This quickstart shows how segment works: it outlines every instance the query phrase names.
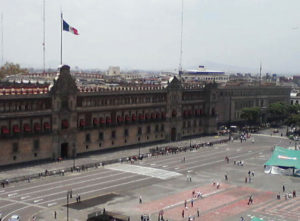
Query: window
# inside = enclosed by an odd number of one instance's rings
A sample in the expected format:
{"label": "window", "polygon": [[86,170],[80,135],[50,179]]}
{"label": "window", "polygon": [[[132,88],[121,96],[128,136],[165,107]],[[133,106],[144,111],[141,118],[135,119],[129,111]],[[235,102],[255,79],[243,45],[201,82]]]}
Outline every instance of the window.
{"label": "window", "polygon": [[33,145],[34,150],[38,150],[40,147],[40,143],[38,139],[36,140],[34,140]]}
{"label": "window", "polygon": [[86,133],[85,140],[86,142],[90,142],[91,141],[89,132],[87,135]]}
{"label": "window", "polygon": [[188,122],[188,128],[192,127],[191,126],[191,122],[189,120]]}
{"label": "window", "polygon": [[13,143],[12,146],[12,151],[13,153],[17,153],[19,148],[19,147],[18,143]]}
{"label": "window", "polygon": [[114,138],[116,138],[116,131],[112,131],[111,133],[111,137]]}
{"label": "window", "polygon": [[128,136],[129,134],[128,129],[124,129],[124,136]]}
{"label": "window", "polygon": [[159,125],[155,125],[155,132],[159,132]]}
{"label": "window", "polygon": [[164,129],[164,124],[162,124],[161,126],[161,130],[163,133]]}
{"label": "window", "polygon": [[37,153],[34,153],[34,157],[37,157]]}
{"label": "window", "polygon": [[103,136],[103,132],[99,132],[99,138],[98,136],[99,140],[103,140],[104,134]]}
{"label": "window", "polygon": [[142,128],[140,127],[138,127],[138,135],[142,135]]}
{"label": "window", "polygon": [[86,149],[89,149],[89,147],[90,146],[86,145]]}
{"label": "window", "polygon": [[151,133],[151,126],[149,126],[151,125],[147,126],[147,133]]}

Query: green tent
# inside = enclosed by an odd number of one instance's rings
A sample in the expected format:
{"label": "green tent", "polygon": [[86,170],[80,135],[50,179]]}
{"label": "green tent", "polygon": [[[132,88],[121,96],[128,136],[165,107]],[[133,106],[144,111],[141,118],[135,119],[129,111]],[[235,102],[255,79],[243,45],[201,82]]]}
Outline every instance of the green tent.
{"label": "green tent", "polygon": [[267,166],[276,166],[282,168],[289,168],[300,169],[300,151],[298,150],[292,150],[288,149],[278,146],[276,146],[274,151],[271,157],[265,164]]}
{"label": "green tent", "polygon": [[263,221],[263,219],[262,218],[254,217],[250,220],[253,221]]}

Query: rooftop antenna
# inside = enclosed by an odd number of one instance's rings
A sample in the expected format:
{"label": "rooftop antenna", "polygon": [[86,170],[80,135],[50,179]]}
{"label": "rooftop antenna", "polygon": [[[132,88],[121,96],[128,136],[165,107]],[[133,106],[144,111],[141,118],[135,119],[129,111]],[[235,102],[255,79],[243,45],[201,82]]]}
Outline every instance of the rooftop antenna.
{"label": "rooftop antenna", "polygon": [[3,13],[1,13],[1,55],[2,53],[1,62],[1,66],[5,65],[4,64],[4,45],[3,47],[4,43],[3,45],[4,37],[4,33],[3,35],[4,30],[3,19]]}
{"label": "rooftop antenna", "polygon": [[43,73],[45,73],[45,0],[43,0]]}
{"label": "rooftop antenna", "polygon": [[182,50],[183,46],[182,48],[183,44],[183,12],[184,4],[184,0],[180,0],[182,1],[181,4],[182,2],[181,7],[181,29],[180,44],[180,54],[179,69],[179,78],[181,78],[182,72],[182,62],[183,48]]}

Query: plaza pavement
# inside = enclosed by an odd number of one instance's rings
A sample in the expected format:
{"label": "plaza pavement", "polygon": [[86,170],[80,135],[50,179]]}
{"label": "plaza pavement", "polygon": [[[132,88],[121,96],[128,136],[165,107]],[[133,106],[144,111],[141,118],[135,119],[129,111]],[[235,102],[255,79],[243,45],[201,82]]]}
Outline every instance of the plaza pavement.
{"label": "plaza pavement", "polygon": [[[145,189],[137,189],[133,190],[136,197],[126,199],[126,204],[113,201],[99,206],[84,210],[76,210],[70,209],[70,221],[86,220],[87,214],[99,210],[104,206],[113,211],[126,211],[130,214],[131,220],[140,220],[138,214],[151,214],[151,220],[158,220],[157,214],[163,207],[165,220],[187,220],[189,215],[194,216],[196,220],[240,220],[240,216],[244,217],[246,221],[250,220],[251,216],[256,215],[271,221],[293,221],[300,220],[300,197],[289,200],[275,200],[276,190],[282,183],[286,183],[287,189],[293,189],[300,183],[299,179],[287,177],[266,175],[256,172],[254,182],[249,184],[243,184],[244,177],[240,178],[240,174],[247,173],[248,168],[239,168],[230,164],[225,168],[212,167],[209,171],[213,171],[217,168],[216,174],[212,174],[210,178],[206,180],[198,176],[193,177],[193,182],[184,184],[184,188],[178,184],[184,182],[185,178],[176,179],[177,185],[170,180],[159,187],[167,189],[164,193],[160,193],[158,198],[156,194],[151,194],[159,185],[146,188],[150,195],[145,197],[142,204],[137,203],[138,194]],[[229,182],[223,180],[219,189],[212,185],[211,180],[215,177],[220,177],[229,170]],[[53,210],[47,210],[37,214],[37,220],[43,221],[53,220]],[[113,153],[114,156],[109,156],[117,159],[125,153],[127,156],[136,155],[138,149],[131,149],[117,153]],[[66,166],[72,166],[73,161],[65,162],[55,163],[46,168],[58,170]],[[98,155],[80,159],[79,163],[90,162],[90,158],[96,161],[100,161],[108,157],[104,155],[102,156]],[[205,137],[198,140],[193,139],[191,144],[208,142],[225,137]],[[66,220],[66,208],[61,206],[56,208],[58,214],[59,220]],[[170,146],[174,145],[181,146],[188,146],[191,141],[187,140],[170,144],[155,145],[152,147],[161,146]],[[194,204],[191,208],[192,190],[196,192],[200,191],[204,197],[203,199],[194,199]],[[248,164],[252,169],[259,170],[262,164],[256,164],[258,159],[253,158]],[[254,195],[254,205],[248,205],[247,203],[250,195]],[[280,136],[272,134],[273,137],[281,138],[277,144],[285,141]],[[148,152],[149,147],[145,147],[141,149],[141,153]],[[187,208],[183,208],[184,200],[187,200]],[[200,218],[197,217],[197,211],[198,207],[200,212]],[[183,219],[182,217],[182,210],[186,211]],[[168,189],[172,189],[171,193],[166,192]],[[269,136],[270,132],[265,132],[266,136]],[[214,147],[222,149],[222,145]],[[259,159],[260,163],[266,159]],[[271,184],[267,184],[270,177]],[[300,190],[298,185],[297,193]],[[238,141],[234,143],[238,146]],[[289,145],[287,140],[286,145]],[[208,175],[209,169],[206,173]]]}

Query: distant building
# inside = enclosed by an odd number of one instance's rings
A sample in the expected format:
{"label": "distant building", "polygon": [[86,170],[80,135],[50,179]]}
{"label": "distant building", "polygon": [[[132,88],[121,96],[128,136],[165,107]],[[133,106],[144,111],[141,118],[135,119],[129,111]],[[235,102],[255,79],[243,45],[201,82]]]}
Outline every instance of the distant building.
{"label": "distant building", "polygon": [[119,75],[120,75],[120,67],[118,66],[110,66],[108,70],[108,75],[112,76]]}
{"label": "distant building", "polygon": [[264,110],[266,110],[271,103],[281,102],[286,104],[290,104],[290,93],[291,89],[290,87],[276,86],[273,84],[265,84],[267,83],[259,85],[239,85],[231,86],[219,87],[218,94],[218,101],[216,105],[217,115],[217,121],[219,125],[226,124],[238,124],[244,121],[241,117],[241,115],[243,108],[260,107],[263,112],[262,120],[265,118]]}
{"label": "distant building", "polygon": [[187,70],[183,71],[183,79],[188,80],[199,81],[204,82],[208,82],[225,83],[229,80],[229,76],[224,74],[226,73],[222,71],[211,70],[207,69],[203,66],[199,66],[199,68],[195,70]]}
{"label": "distant building", "polygon": [[295,105],[299,105],[300,103],[300,92],[299,88],[297,89],[293,89],[290,94],[290,104]]}

